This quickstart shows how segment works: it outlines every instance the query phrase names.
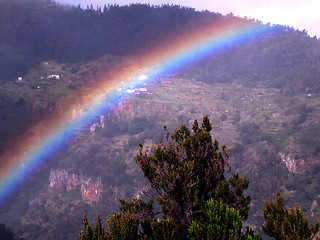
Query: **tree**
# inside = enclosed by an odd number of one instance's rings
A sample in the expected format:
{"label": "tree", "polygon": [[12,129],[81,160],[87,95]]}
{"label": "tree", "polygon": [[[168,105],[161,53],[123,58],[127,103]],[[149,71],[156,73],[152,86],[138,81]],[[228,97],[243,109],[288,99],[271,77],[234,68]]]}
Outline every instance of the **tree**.
{"label": "tree", "polygon": [[164,218],[172,218],[179,230],[179,233],[187,235],[186,229],[190,226],[192,220],[196,219],[204,215],[202,208],[206,201],[213,199],[218,202],[220,202],[225,206],[232,207],[238,210],[241,217],[244,219],[248,216],[250,197],[243,196],[243,191],[248,188],[249,181],[235,173],[228,179],[225,178],[225,170],[228,165],[229,152],[224,145],[220,149],[217,139],[212,140],[211,134],[212,126],[206,115],[200,128],[196,119],[192,128],[193,134],[184,124],[171,135],[167,131],[166,141],[161,143],[149,154],[142,151],[143,145],[135,159],[141,168],[145,176],[149,181],[152,187],[156,192],[157,199],[161,207]]}
{"label": "tree", "polygon": [[[157,239],[186,239],[189,233],[188,228],[195,224],[200,224],[204,227],[202,219],[206,219],[208,208],[212,210],[216,205],[220,209],[225,208],[235,216],[235,221],[236,226],[223,221],[213,222],[215,229],[224,229],[227,233],[232,232],[236,235],[230,235],[233,240],[240,236],[246,236],[241,231],[241,219],[247,219],[251,197],[245,197],[243,191],[248,188],[249,181],[237,173],[232,174],[228,179],[224,176],[227,166],[230,172],[231,168],[228,163],[229,152],[224,145],[220,149],[217,139],[212,140],[211,134],[212,126],[206,115],[200,128],[197,120],[194,121],[192,133],[184,124],[172,134],[167,132],[165,140],[153,148],[152,153],[143,152],[143,147],[141,143],[139,153],[135,158],[136,163],[140,166],[144,175],[149,181],[155,193],[156,198],[161,208],[162,220],[156,220],[156,214],[153,208],[153,201],[145,202],[140,199],[133,199],[132,203],[122,198],[119,218],[132,214],[140,221],[140,228],[136,228],[138,238]],[[128,225],[119,223],[109,226],[109,234],[115,228],[120,229]],[[222,218],[226,216],[224,211],[218,211]],[[209,231],[208,234],[216,234],[216,231]],[[114,215],[108,218],[108,222],[116,216]],[[246,235],[254,236],[247,231]],[[204,233],[203,237],[211,238]],[[87,230],[88,223],[84,221]],[[234,221],[232,216],[230,221]],[[92,234],[88,230],[88,235]]]}
{"label": "tree", "polygon": [[295,211],[291,206],[287,209],[284,205],[284,201],[279,191],[276,191],[276,199],[273,201],[271,198],[269,202],[265,202],[263,209],[264,219],[265,217],[265,223],[262,227],[262,229],[268,236],[273,237],[280,240],[289,239],[319,239],[320,223],[318,219],[315,224],[309,223],[308,219],[304,215],[300,207],[296,203],[295,207]]}
{"label": "tree", "polygon": [[254,234],[251,230],[247,228],[245,234],[242,234],[242,226],[241,217],[238,210],[236,210],[233,208],[224,207],[222,203],[217,203],[211,199],[206,202],[205,210],[205,217],[198,220],[192,221],[192,223],[188,230],[189,232],[188,238],[192,240],[203,239],[211,238],[209,237],[213,235],[215,239],[259,239],[258,234]]}

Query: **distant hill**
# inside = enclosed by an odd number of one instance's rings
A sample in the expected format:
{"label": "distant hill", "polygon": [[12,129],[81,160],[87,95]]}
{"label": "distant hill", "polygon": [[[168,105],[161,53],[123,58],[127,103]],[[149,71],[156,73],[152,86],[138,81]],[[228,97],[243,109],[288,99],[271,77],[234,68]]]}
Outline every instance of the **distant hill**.
{"label": "distant hill", "polygon": [[14,78],[23,74],[32,67],[44,60],[53,60],[61,62],[81,62],[94,59],[105,54],[125,55],[137,53],[143,48],[150,47],[168,36],[172,35],[196,26],[209,19],[221,19],[222,15],[214,13],[205,13],[201,14],[193,9],[166,5],[160,7],[138,4],[121,7],[114,5],[96,9],[90,8],[84,10],[80,8],[60,5],[50,0],[45,1],[37,0],[24,1],[18,0],[0,2],[0,33],[1,37],[0,46],[0,80],[5,81],[10,81]]}
{"label": "distant hill", "polygon": [[[204,23],[211,22],[213,26],[217,21],[245,21],[261,25],[260,22],[249,19],[243,19],[230,15],[224,16],[218,13],[200,12],[190,8],[169,5],[155,6],[140,4],[135,4],[127,6],[110,5],[95,9],[91,6],[84,10],[78,7],[64,6],[50,0],[31,0],[27,1],[17,0],[8,1],[4,0],[0,2],[0,80],[7,82],[25,73],[41,61],[53,60],[60,62],[83,62],[97,58],[105,54],[124,55],[134,54],[149,48],[170,37],[177,36],[185,31],[201,27]],[[200,63],[202,70],[192,71],[204,81],[238,81],[240,76],[246,76],[240,80],[245,84],[254,84],[260,82],[267,86],[284,87],[292,91],[300,91],[305,90],[318,91],[313,87],[318,85],[319,80],[320,52],[319,41],[315,38],[310,38],[306,32],[279,25],[269,26],[270,30],[268,35],[242,46],[235,51],[225,53],[223,58],[210,60],[206,59],[206,64]],[[208,71],[214,66],[215,71]],[[301,77],[305,79],[302,83]]]}
{"label": "distant hill", "polygon": [[190,68],[188,72],[206,82],[235,82],[252,87],[260,85],[273,88],[283,89],[286,94],[293,95],[298,92],[318,93],[320,89],[320,42],[316,37],[310,38],[305,31],[299,31],[284,26],[276,25],[270,26],[270,30],[267,34],[255,39],[241,46],[225,52],[218,57],[207,58],[194,65],[195,69]]}

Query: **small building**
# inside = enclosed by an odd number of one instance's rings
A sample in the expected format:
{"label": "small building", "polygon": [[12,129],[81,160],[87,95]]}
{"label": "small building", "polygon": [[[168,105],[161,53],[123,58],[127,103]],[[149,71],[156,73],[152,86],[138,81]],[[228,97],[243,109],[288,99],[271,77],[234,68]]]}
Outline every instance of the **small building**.
{"label": "small building", "polygon": [[147,92],[147,88],[139,88],[138,91],[141,92]]}
{"label": "small building", "polygon": [[135,94],[146,93],[148,91],[147,88],[135,88],[133,89],[127,89],[126,92],[130,94],[134,93]]}
{"label": "small building", "polygon": [[47,79],[54,79],[54,78],[59,80],[60,79],[60,75],[59,75],[51,74],[53,75],[49,75],[48,74]]}
{"label": "small building", "polygon": [[135,89],[127,89],[126,92],[130,94],[135,92]]}

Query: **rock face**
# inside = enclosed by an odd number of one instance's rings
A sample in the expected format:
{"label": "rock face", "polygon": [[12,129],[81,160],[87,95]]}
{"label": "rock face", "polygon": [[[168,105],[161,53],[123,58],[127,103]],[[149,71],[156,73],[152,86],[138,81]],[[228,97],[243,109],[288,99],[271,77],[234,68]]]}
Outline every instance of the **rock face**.
{"label": "rock face", "polygon": [[283,162],[285,162],[285,164],[289,172],[295,173],[298,171],[302,171],[309,167],[304,163],[307,162],[303,159],[295,159],[294,154],[287,154],[287,155],[283,153],[279,153],[280,156]]}
{"label": "rock face", "polygon": [[285,155],[284,153],[279,153],[280,156],[283,162],[285,162],[285,164],[289,172],[291,172],[295,173],[297,170],[297,164],[295,159],[291,157],[290,153],[289,155]]}
{"label": "rock face", "polygon": [[66,170],[56,169],[57,170],[52,170],[49,177],[49,184],[50,188],[63,189],[65,188],[67,192],[74,189],[78,186],[80,186],[81,190],[81,194],[84,200],[91,201],[96,201],[98,202],[100,198],[103,191],[103,187],[102,183],[100,179],[96,179],[86,178],[80,175],[73,174],[69,174]]}

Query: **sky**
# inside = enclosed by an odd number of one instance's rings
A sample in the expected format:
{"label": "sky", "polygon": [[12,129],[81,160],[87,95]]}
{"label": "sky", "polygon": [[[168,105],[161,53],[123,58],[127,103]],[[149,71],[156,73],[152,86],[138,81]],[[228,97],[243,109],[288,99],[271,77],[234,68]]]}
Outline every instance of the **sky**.
{"label": "sky", "polygon": [[320,39],[320,0],[57,0],[57,2],[64,4],[79,5],[84,8],[88,5],[93,4],[94,7],[99,6],[103,7],[105,5],[112,4],[125,5],[133,3],[148,3],[151,5],[172,4],[195,8],[197,10],[208,10],[212,12],[218,12],[224,15],[231,12],[236,16],[252,18],[262,21],[264,23],[287,25],[296,29],[302,30],[306,30],[311,37],[316,36]]}

